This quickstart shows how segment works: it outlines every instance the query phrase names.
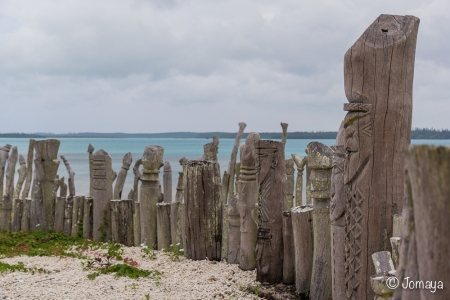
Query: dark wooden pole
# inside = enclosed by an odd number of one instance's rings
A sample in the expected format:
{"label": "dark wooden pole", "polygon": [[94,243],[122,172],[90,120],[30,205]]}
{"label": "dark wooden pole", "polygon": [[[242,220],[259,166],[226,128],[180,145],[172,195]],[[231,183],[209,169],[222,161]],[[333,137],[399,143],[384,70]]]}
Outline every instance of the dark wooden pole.
{"label": "dark wooden pole", "polygon": [[222,209],[222,205],[220,197],[221,192],[220,169],[218,162],[192,160],[184,164],[184,172],[185,184],[184,186],[185,200],[184,216],[185,220],[184,228],[185,234],[185,249],[187,257],[194,260],[204,260],[207,256],[209,260],[221,260],[221,244],[222,226],[220,210]]}

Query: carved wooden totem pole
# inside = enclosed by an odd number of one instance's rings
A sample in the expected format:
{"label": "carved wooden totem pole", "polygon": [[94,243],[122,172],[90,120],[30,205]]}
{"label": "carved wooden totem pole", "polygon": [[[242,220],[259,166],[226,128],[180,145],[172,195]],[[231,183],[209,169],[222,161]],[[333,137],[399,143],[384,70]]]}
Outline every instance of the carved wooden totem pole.
{"label": "carved wooden totem pole", "polygon": [[260,137],[258,133],[251,132],[247,137],[245,143],[240,146],[240,159],[241,163],[240,174],[239,203],[238,207],[240,216],[240,240],[239,267],[243,270],[252,270],[256,268],[255,250],[257,235],[257,227],[252,217],[252,213],[258,200],[258,184],[256,180],[256,155],[255,142],[259,141]]}
{"label": "carved wooden totem pole", "polygon": [[419,19],[413,16],[380,15],[347,52],[344,59],[344,76],[345,92],[349,103],[344,104],[344,110],[348,112],[344,120],[346,158],[344,164],[344,181],[348,189],[345,217],[346,223],[346,273],[347,299],[373,299],[373,293],[370,287],[370,275],[376,273],[370,261],[370,254],[389,249],[389,239],[392,235],[392,216],[402,208],[404,195],[404,151],[410,142],[412,110],[412,91],[416,42]]}
{"label": "carved wooden totem pole", "polygon": [[160,168],[163,166],[163,160],[164,148],[159,146],[146,146],[142,159],[143,170],[141,175],[138,170],[139,177],[142,182],[140,189],[140,213],[141,235],[141,239],[142,243],[155,249],[157,248],[157,210],[156,205],[160,196],[159,179]]}
{"label": "carved wooden totem pole", "polygon": [[102,239],[102,241],[109,241],[111,234],[110,220],[111,220],[110,200],[112,200],[110,196],[112,192],[111,177],[112,179],[111,159],[110,155],[102,149],[101,149],[93,154],[92,184],[93,192],[93,239],[96,240]]}
{"label": "carved wooden totem pole", "polygon": [[346,296],[345,279],[345,211],[347,194],[346,191],[346,187],[344,184],[344,162],[345,158],[344,139],[344,129],[342,123],[336,139],[336,145],[331,147],[334,153],[332,161],[333,167],[332,171],[330,197],[331,195],[330,208],[331,236],[331,243],[332,287],[332,295],[333,299],[345,299]]}
{"label": "carved wooden totem pole", "polygon": [[266,140],[255,141],[256,157],[257,181],[259,186],[258,195],[259,214],[258,219],[258,233],[257,242],[255,250],[257,277],[257,281],[270,284],[278,283],[282,280],[283,270],[282,214],[285,195],[285,188],[286,178],[284,158],[284,143]]}
{"label": "carved wooden totem pole", "polygon": [[308,163],[308,167],[311,171],[310,175],[311,187],[310,195],[314,199],[313,204],[313,217],[314,245],[313,266],[311,282],[310,299],[312,300],[331,299],[331,247],[330,224],[330,192],[331,182],[332,160],[333,151],[327,146],[318,142],[310,142],[306,148]]}
{"label": "carved wooden totem pole", "polygon": [[54,229],[55,196],[54,193],[56,175],[60,162],[57,158],[57,154],[60,146],[60,140],[50,139],[49,140],[35,141],[35,149],[36,157],[35,161],[36,173],[36,180],[41,190],[40,197],[34,201],[42,201],[41,221],[40,225],[42,230],[47,230]]}

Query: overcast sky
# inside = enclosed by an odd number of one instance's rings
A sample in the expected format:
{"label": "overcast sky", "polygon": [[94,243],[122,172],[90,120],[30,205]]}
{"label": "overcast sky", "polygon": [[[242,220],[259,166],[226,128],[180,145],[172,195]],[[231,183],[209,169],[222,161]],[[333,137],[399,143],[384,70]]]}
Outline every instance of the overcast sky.
{"label": "overcast sky", "polygon": [[345,52],[380,14],[413,15],[421,19],[417,45],[414,85],[413,127],[450,128],[450,4],[448,0],[428,1],[406,0],[353,1],[337,0],[282,1],[148,0],[115,1],[111,0],[0,0],[0,132],[104,132],[237,131],[240,120],[248,124],[246,131],[280,131],[280,122],[289,123],[289,131],[336,131],[345,114],[342,109],[345,99],[343,81],[343,60]]}

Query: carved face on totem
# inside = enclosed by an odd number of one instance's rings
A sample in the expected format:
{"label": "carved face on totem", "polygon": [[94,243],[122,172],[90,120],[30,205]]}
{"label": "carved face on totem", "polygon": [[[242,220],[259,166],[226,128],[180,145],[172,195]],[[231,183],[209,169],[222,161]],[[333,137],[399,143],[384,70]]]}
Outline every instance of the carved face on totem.
{"label": "carved face on totem", "polygon": [[370,158],[372,140],[371,139],[372,135],[371,104],[353,103],[344,104],[344,110],[347,110],[348,112],[344,120],[344,128],[345,132],[344,137],[345,143],[344,148],[347,153],[344,165],[344,183],[347,184],[353,181],[363,168]]}
{"label": "carved face on totem", "polygon": [[259,148],[258,150],[257,148],[256,164],[256,168],[258,175],[258,184],[261,184],[266,178],[269,175],[270,171],[275,169],[279,162],[278,161],[278,149],[276,148]]}

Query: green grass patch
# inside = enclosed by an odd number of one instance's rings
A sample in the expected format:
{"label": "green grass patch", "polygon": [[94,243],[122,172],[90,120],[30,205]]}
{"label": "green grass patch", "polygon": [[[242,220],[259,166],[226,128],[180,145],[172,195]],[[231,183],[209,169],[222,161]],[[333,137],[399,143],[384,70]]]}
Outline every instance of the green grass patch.
{"label": "green grass patch", "polygon": [[[67,236],[62,233],[53,231],[48,231],[44,232],[40,231],[30,231],[28,232],[0,232],[0,252],[3,257],[12,257],[21,255],[34,256],[52,256],[68,257],[85,258],[82,254],[82,250],[94,250],[104,247],[100,242],[89,241],[79,237],[75,237]],[[74,247],[76,251],[68,251]]]}
{"label": "green grass patch", "polygon": [[159,280],[161,276],[161,272],[154,270],[145,270],[141,269],[125,264],[117,264],[107,267],[109,268],[99,270],[99,271],[89,274],[88,278],[92,280],[98,276],[102,274],[108,274],[115,273],[115,276],[128,277],[134,279],[141,277],[147,277],[149,276],[155,280]]}
{"label": "green grass patch", "polygon": [[0,262],[0,273],[11,272],[21,271],[22,272],[30,272],[33,274],[36,272],[42,273],[46,273],[47,274],[51,272],[42,268],[32,267],[34,268],[28,268],[24,266],[23,262],[19,262],[16,264],[11,265],[11,264]]}

